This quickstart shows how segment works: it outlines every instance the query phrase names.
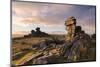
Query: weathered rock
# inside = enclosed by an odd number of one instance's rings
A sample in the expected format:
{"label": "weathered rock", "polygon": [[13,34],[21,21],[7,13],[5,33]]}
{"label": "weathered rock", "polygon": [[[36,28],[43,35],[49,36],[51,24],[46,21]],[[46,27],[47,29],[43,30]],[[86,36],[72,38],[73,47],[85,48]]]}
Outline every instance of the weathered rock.
{"label": "weathered rock", "polygon": [[[85,61],[94,60],[96,59],[95,52],[95,47],[91,46],[94,48],[90,48],[90,44],[94,44],[95,46],[95,36],[92,36],[92,38],[82,30],[81,26],[76,26],[76,19],[74,17],[70,17],[66,22],[65,20],[65,24],[68,32],[66,36],[66,40],[64,41],[54,40],[56,39],[50,40],[46,40],[42,43],[40,44],[42,44],[41,47],[43,47],[47,48],[43,53],[44,55],[35,59],[34,62],[34,64],[44,64],[57,63],[70,62]],[[94,42],[91,42],[92,41]],[[94,56],[91,56],[92,55]]]}
{"label": "weathered rock", "polygon": [[66,37],[66,41],[71,41],[75,34],[76,21],[77,20],[73,17],[69,17],[71,18],[68,18],[65,22],[66,29],[68,33],[67,33]]}

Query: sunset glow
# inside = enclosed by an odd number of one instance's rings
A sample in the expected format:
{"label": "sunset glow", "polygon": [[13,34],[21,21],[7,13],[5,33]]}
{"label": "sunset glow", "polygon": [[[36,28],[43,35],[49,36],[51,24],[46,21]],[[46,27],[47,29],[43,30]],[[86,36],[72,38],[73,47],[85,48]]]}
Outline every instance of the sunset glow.
{"label": "sunset glow", "polygon": [[82,27],[82,29],[85,30],[86,33],[91,34],[95,33],[95,22],[96,24],[95,19],[96,21],[95,16],[95,6],[81,5],[73,5],[63,4],[59,4],[43,3],[27,2],[21,2],[13,1],[12,4],[12,33],[13,35],[18,34],[25,34],[30,33],[31,30],[37,28],[35,27],[40,27],[42,31],[52,34],[52,33],[59,34],[64,34],[66,33],[65,26],[64,24],[66,19],[71,16],[74,16],[77,20],[77,25],[83,26]]}

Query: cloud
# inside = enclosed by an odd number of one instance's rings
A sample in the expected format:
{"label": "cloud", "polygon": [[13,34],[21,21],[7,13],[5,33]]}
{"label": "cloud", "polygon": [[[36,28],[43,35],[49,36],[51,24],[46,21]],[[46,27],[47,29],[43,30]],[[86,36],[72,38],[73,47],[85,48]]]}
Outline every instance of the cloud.
{"label": "cloud", "polygon": [[[13,2],[13,5],[12,10],[15,16],[17,16],[23,18],[23,21],[25,22],[21,22],[23,23],[26,22],[25,23],[29,21],[29,23],[32,22],[34,23],[34,21],[37,22],[35,21],[40,21],[44,23],[46,22],[47,23],[54,23],[58,22],[58,23],[62,21],[64,19],[60,18],[63,16],[61,16],[62,12],[65,12],[67,10],[68,11],[73,8],[71,8],[72,6],[67,5],[67,8],[66,5],[52,4],[45,4],[41,3],[43,4],[39,3],[35,3],[37,4],[32,3],[20,2]],[[58,19],[60,20],[57,20]]]}
{"label": "cloud", "polygon": [[[33,15],[35,16],[39,13],[38,12],[37,8],[34,7],[30,4],[19,2],[12,2],[12,10],[15,14],[15,15],[19,17],[19,16],[22,17],[29,17]],[[34,9],[34,10],[33,11],[33,9]]]}
{"label": "cloud", "polygon": [[95,31],[95,7],[93,6],[87,6],[83,5],[85,6],[79,5],[73,5],[57,4],[43,3],[39,3],[23,2],[19,2],[13,1],[12,4],[12,18],[13,22],[12,20],[13,26],[12,24],[13,28],[13,32],[16,31],[30,31],[31,29],[35,29],[37,26],[42,28],[40,29],[46,32],[54,32],[58,33],[59,30],[62,33],[61,31],[65,32],[65,28],[64,24],[66,19],[71,16],[74,16],[77,20],[78,24],[77,22],[77,25],[81,25],[83,29],[84,30],[88,33],[94,33]]}

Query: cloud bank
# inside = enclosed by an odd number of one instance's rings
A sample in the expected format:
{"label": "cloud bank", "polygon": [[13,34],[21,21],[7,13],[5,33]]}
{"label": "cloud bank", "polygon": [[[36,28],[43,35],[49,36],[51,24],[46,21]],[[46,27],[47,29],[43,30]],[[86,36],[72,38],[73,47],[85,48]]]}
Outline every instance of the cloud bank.
{"label": "cloud bank", "polygon": [[13,1],[12,4],[12,33],[20,31],[30,32],[30,30],[37,28],[35,27],[40,27],[42,31],[49,33],[64,34],[66,33],[65,27],[64,25],[65,21],[68,17],[73,16],[77,19],[77,25],[83,26],[82,27],[82,29],[85,30],[86,33],[91,34],[95,33],[95,22],[96,24],[95,19],[96,21],[95,16],[95,6],[83,5],[76,5],[62,4],[58,4],[42,3],[38,3],[32,2],[34,3],[28,2]]}

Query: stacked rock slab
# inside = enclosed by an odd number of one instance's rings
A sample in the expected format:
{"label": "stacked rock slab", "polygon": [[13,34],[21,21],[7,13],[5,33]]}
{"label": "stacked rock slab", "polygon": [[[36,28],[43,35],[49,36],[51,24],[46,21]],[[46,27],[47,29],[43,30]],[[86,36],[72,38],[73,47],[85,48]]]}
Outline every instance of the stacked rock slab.
{"label": "stacked rock slab", "polygon": [[76,21],[75,17],[70,17],[65,21],[66,31],[67,29],[66,41],[71,41],[73,38],[75,34]]}

